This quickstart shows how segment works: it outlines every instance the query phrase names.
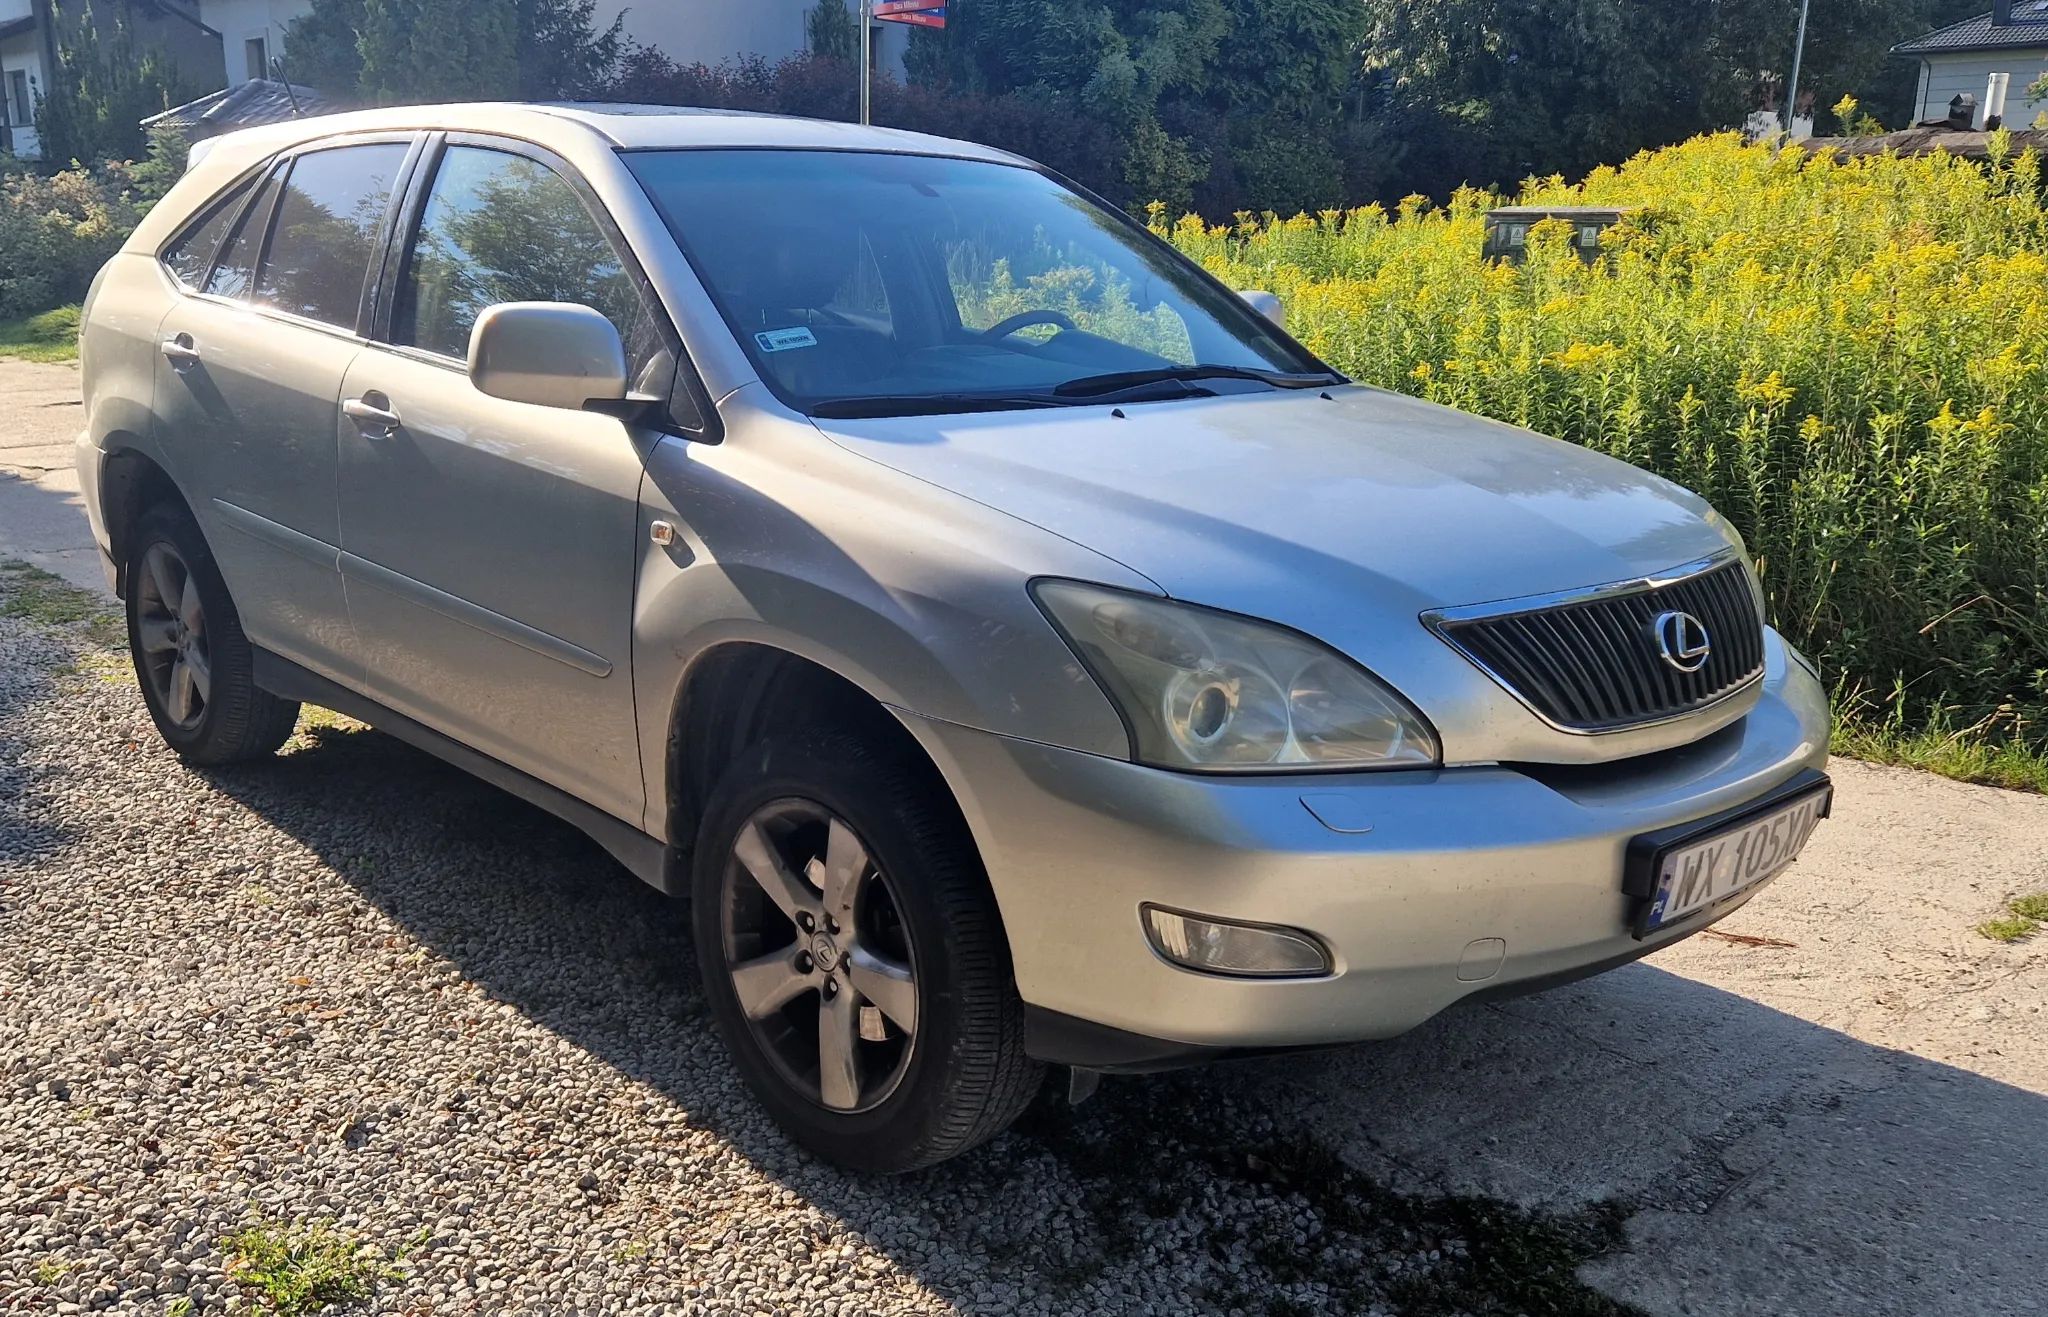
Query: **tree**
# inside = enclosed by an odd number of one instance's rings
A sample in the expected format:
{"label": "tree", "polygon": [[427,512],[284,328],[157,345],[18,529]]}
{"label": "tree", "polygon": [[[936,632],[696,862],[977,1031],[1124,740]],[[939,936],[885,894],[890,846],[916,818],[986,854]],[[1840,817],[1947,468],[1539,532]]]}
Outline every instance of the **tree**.
{"label": "tree", "polygon": [[65,20],[57,46],[57,68],[48,88],[39,96],[35,113],[44,163],[53,170],[74,161],[134,158],[144,152],[147,139],[139,121],[197,96],[203,89],[192,86],[160,49],[140,48],[118,4],[101,20],[89,0],[77,18]]}
{"label": "tree", "polygon": [[[1409,186],[1440,195],[1462,181],[1509,184],[1529,174],[1573,173],[1694,134],[1735,126],[1755,104],[1760,81],[1790,71],[1798,8],[1781,0],[1481,0],[1364,0],[1369,19],[1364,63],[1379,85],[1383,110],[1410,144]],[[1910,103],[1910,74],[1888,55],[1893,44],[1978,10],[1977,0],[1814,0],[1801,87],[1823,105],[1851,93],[1880,119],[1902,120]]]}
{"label": "tree", "polygon": [[1242,204],[1316,208],[1340,203],[1346,174],[1344,104],[1355,81],[1362,14],[1358,0],[979,0],[951,11],[945,33],[914,32],[907,66],[914,83],[1000,97],[1017,96],[1070,109],[1110,125],[1124,147],[1121,171],[1129,196],[1224,214]]}
{"label": "tree", "polygon": [[859,24],[843,0],[819,0],[818,4],[806,13],[806,33],[809,52],[816,56],[852,63],[858,60]]}
{"label": "tree", "polygon": [[313,8],[290,24],[285,42],[291,77],[334,94],[379,103],[481,99],[553,99],[590,94],[612,77],[621,56],[623,15],[601,32],[594,24],[595,0],[519,0],[483,5],[467,0],[314,0]]}

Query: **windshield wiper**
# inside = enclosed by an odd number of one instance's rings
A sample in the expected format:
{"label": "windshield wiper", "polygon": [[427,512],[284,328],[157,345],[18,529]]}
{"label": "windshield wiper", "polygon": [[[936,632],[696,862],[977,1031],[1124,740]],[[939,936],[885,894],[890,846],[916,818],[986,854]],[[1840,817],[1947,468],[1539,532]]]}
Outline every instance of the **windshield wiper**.
{"label": "windshield wiper", "polygon": [[1255,381],[1286,389],[1301,389],[1340,383],[1342,378],[1327,372],[1291,373],[1219,364],[1169,367],[1086,376],[1065,382],[1055,387],[1053,393],[1065,398],[1098,397],[1162,383],[1192,383],[1207,379],[1237,379]]}
{"label": "windshield wiper", "polygon": [[832,419],[849,419],[1033,409],[1076,405],[1072,400],[1045,394],[996,395],[975,394],[935,394],[931,395],[899,395],[853,396],[827,399],[806,405],[811,416]]}

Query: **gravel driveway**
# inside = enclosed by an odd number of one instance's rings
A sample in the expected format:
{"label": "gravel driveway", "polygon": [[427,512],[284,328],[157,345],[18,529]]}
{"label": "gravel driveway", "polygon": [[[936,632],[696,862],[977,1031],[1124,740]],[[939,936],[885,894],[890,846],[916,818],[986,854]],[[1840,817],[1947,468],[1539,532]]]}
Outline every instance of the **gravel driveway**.
{"label": "gravel driveway", "polygon": [[391,1258],[366,1307],[392,1313],[1286,1313],[1737,1312],[1934,1314],[2048,1311],[2048,938],[2000,947],[1969,931],[2014,892],[2048,889],[2048,802],[1843,763],[1841,809],[1807,861],[1714,937],[1540,999],[1460,1010],[1395,1044],[1106,1085],[1078,1112],[1049,1103],[993,1146],[914,1178],[848,1178],[795,1152],[756,1114],[710,1031],[678,913],[566,826],[377,733],[310,720],[276,763],[219,774],[185,770],[158,744],[104,624],[63,620],[87,597],[0,571],[0,1311],[207,1313],[250,1302],[223,1241],[252,1223],[319,1221]]}

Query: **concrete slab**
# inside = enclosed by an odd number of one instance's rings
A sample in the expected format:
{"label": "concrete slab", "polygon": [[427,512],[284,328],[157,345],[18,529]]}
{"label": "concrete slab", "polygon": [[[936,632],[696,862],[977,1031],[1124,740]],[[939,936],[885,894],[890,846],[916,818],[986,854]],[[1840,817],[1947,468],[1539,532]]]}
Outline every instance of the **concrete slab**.
{"label": "concrete slab", "polygon": [[1362,1170],[1409,1190],[1476,1193],[1563,1210],[1613,1199],[1626,1208],[1631,1249],[1589,1268],[1590,1282],[1654,1314],[1897,1314],[1901,1317],[2048,1312],[2048,936],[2002,946],[1973,931],[2013,894],[2048,890],[2048,800],[1837,759],[1838,808],[1799,863],[1778,884],[1714,931],[1624,970],[1520,1001],[1457,1010],[1392,1043],[1264,1064],[1242,1082],[1288,1091],[1281,1101]]}
{"label": "concrete slab", "polygon": [[86,589],[106,590],[106,583],[78,494],[71,444],[83,423],[78,367],[72,364],[40,364],[0,360],[0,556],[29,562]]}

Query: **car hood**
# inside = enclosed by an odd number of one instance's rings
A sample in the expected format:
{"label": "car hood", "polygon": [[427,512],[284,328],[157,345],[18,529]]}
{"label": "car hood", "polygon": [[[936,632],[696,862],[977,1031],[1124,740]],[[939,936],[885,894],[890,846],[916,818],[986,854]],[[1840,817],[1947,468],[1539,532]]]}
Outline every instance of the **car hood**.
{"label": "car hood", "polygon": [[1374,619],[1631,579],[1693,561],[1725,548],[1731,538],[1706,502],[1669,482],[1584,448],[1386,391],[1350,386],[1106,407],[819,423],[835,441],[878,462],[1074,540],[1152,579],[1170,596],[1282,622],[1339,645],[1358,631],[1362,612]]}

